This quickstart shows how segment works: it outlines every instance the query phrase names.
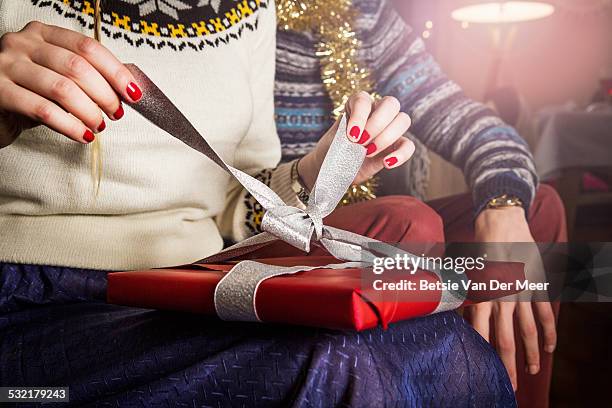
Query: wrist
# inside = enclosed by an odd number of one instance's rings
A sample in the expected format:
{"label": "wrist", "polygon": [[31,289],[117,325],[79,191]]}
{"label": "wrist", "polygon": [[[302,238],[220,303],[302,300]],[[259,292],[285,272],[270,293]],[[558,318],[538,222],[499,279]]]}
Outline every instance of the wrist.
{"label": "wrist", "polygon": [[490,208],[486,208],[481,212],[477,218],[491,219],[491,220],[503,218],[504,219],[526,220],[525,216],[525,212],[523,208],[519,206],[506,206],[508,207]]}
{"label": "wrist", "polygon": [[297,166],[297,170],[298,176],[301,182],[308,191],[311,191],[316,181],[317,176],[319,167],[316,166],[316,160],[314,152],[310,152],[299,160]]}
{"label": "wrist", "polygon": [[515,206],[492,209],[485,209],[476,217],[475,226],[477,230],[495,230],[520,229],[528,224],[522,207],[513,207]]}

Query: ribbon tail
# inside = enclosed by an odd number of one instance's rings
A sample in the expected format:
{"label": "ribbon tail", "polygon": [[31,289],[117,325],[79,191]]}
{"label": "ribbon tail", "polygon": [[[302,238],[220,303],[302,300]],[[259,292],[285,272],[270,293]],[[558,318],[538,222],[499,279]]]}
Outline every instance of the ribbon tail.
{"label": "ribbon tail", "polygon": [[[374,263],[374,258],[382,256],[394,258],[397,254],[410,260],[419,261],[420,257],[416,255],[392,245],[348,231],[332,227],[325,226],[324,229],[324,237],[320,240],[322,245],[336,258],[344,260],[360,261],[370,266]],[[459,274],[452,270],[434,268],[428,268],[424,265],[419,269],[435,274],[440,282],[450,281],[458,283],[459,290],[443,290],[438,304],[432,314],[450,310],[455,310],[463,305],[467,297],[467,291],[464,284],[467,278],[464,274]]]}
{"label": "ribbon tail", "polygon": [[136,111],[152,123],[183,143],[206,156],[220,167],[235,177],[257,200],[265,209],[285,205],[281,198],[265,184],[251,176],[227,164],[175,105],[139,67],[133,64],[125,64],[129,71],[133,74],[143,91],[143,98],[138,102],[129,105]]}
{"label": "ribbon tail", "polygon": [[267,246],[274,242],[278,241],[278,238],[271,234],[266,232],[264,232],[247,239],[241,242],[231,246],[215,254],[194,263],[213,263],[226,261],[248,254]]}

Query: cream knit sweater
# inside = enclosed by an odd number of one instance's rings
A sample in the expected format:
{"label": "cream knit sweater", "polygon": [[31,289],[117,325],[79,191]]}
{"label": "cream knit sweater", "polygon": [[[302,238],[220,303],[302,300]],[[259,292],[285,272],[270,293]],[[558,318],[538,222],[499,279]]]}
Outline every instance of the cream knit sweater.
{"label": "cream knit sweater", "polygon": [[[107,270],[126,270],[187,264],[222,249],[222,236],[239,240],[245,238],[246,192],[212,162],[154,126],[126,106],[125,116],[117,122],[108,121],[107,130],[100,134],[103,152],[103,177],[99,195],[95,197],[90,169],[90,147],[73,142],[43,126],[24,131],[14,144],[0,150],[0,262],[69,266]],[[161,88],[228,163],[251,174],[277,166],[280,158],[280,147],[274,121],[273,92],[276,26],[273,0],[225,0],[201,6],[194,3],[186,10],[169,6],[153,11],[132,6],[137,3],[123,0],[104,0],[103,4],[103,42],[121,61],[135,63]],[[36,20],[92,35],[91,2],[75,0],[0,0],[0,33],[20,30],[28,21]],[[299,201],[290,187],[290,165],[283,165],[273,170],[268,182],[287,203],[296,205]]]}

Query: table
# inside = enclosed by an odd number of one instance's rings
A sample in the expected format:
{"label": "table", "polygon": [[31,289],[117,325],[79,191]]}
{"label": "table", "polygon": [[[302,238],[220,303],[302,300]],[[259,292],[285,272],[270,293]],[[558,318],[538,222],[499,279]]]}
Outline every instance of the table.
{"label": "table", "polygon": [[566,207],[569,237],[573,235],[577,207],[584,205],[612,203],[612,192],[605,192],[582,194],[582,175],[589,171],[612,174],[612,108],[596,112],[562,110],[549,112],[541,117],[539,128],[541,137],[534,153],[534,157],[538,174],[543,181],[558,180],[557,188]]}

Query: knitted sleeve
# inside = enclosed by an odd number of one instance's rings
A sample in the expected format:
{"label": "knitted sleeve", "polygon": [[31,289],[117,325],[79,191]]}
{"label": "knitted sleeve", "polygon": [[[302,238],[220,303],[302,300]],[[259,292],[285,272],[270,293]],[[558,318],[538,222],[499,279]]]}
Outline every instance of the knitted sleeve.
{"label": "knitted sleeve", "polygon": [[[234,167],[254,176],[269,186],[289,205],[300,206],[301,202],[291,187],[291,163],[278,164],[281,157],[280,141],[276,131],[274,115],[274,97],[273,93],[275,64],[276,30],[275,5],[273,1],[262,3],[261,13],[258,20],[258,30],[254,33],[250,50],[251,56],[251,96],[253,103],[253,113],[250,127],[243,139],[236,149],[233,163]],[[257,202],[237,181],[232,179],[228,192],[225,209],[217,218],[217,223],[224,238],[236,241],[240,241],[258,232],[263,210]]]}
{"label": "knitted sleeve", "polygon": [[359,26],[363,31],[359,34],[362,44],[360,56],[368,66],[373,66],[377,90],[380,94],[394,96],[400,100],[404,111],[410,115],[413,123],[411,131],[424,145],[461,169],[472,192],[476,213],[480,212],[489,200],[503,194],[510,194],[521,199],[527,210],[534,197],[538,181],[532,156],[526,143],[513,128],[507,125],[487,107],[468,98],[457,84],[447,78],[433,58],[426,50],[420,36],[404,23],[388,0],[359,0],[354,2],[361,12]]}

